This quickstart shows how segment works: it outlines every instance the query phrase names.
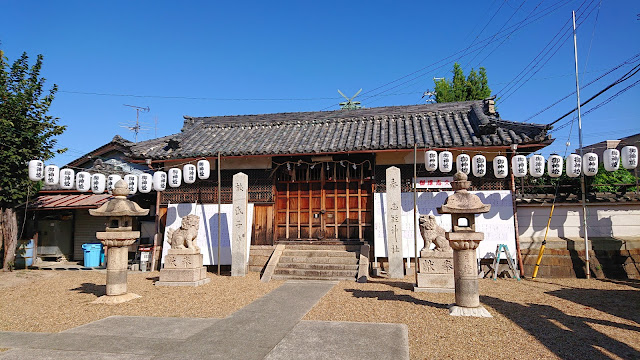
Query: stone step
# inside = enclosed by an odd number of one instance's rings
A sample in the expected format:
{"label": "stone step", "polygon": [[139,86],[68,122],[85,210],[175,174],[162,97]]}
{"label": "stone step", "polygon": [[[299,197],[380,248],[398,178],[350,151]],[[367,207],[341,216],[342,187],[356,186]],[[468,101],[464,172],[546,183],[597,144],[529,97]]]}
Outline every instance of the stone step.
{"label": "stone step", "polygon": [[295,269],[277,268],[274,273],[274,276],[278,275],[310,277],[318,277],[330,279],[341,278],[347,278],[354,281],[357,274],[357,270],[322,270],[300,269]]}
{"label": "stone step", "polygon": [[306,263],[282,263],[282,262],[278,264],[278,268],[295,269],[301,269],[324,270],[342,270],[357,271],[359,264],[328,264]]}
{"label": "stone step", "polygon": [[340,251],[332,250],[293,250],[286,248],[283,253],[283,256],[302,257],[337,257],[358,258],[359,253],[357,252]]}
{"label": "stone step", "polygon": [[313,257],[303,256],[285,256],[283,255],[280,259],[279,263],[303,263],[326,264],[358,264],[359,259],[355,257],[343,257],[339,256],[331,257],[321,257],[317,256]]}
{"label": "stone step", "polygon": [[324,281],[355,281],[355,276],[351,277],[352,276],[346,277],[332,277],[330,278],[318,276],[304,276],[298,275],[294,276],[292,275],[288,275],[274,274],[271,279],[280,280],[302,280],[319,281],[317,280]]}

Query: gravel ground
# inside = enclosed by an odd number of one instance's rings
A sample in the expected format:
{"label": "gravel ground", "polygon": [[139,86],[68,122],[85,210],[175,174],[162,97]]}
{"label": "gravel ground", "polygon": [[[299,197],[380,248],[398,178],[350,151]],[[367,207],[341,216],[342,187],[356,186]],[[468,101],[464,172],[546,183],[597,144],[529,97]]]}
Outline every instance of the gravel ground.
{"label": "gravel ground", "polygon": [[404,280],[373,279],[365,284],[342,282],[331,290],[306,316],[308,320],[403,323],[408,325],[411,359],[603,359],[640,359],[640,282],[634,281],[619,282],[578,279],[545,279],[517,281],[512,279],[494,281],[489,279],[480,280],[481,302],[494,318],[455,317],[448,315],[447,305],[454,302],[454,294],[416,293],[412,291],[414,278],[408,275]]}
{"label": "gravel ground", "polygon": [[[487,279],[480,280],[481,301],[494,318],[465,318],[448,316],[447,306],[454,301],[454,294],[413,293],[413,276],[408,276],[403,280],[373,279],[368,283],[340,282],[305,316],[306,320],[404,323],[408,325],[411,359],[554,359],[640,359],[640,282],[573,279],[545,279],[516,281],[512,279],[494,281]],[[181,317],[224,317],[279,286],[283,281],[260,282],[256,272],[244,278],[210,275],[211,283],[198,287],[155,287],[152,283],[160,273],[129,273],[128,290],[143,297],[127,303],[113,306],[89,304],[105,292],[105,273],[97,271],[29,271],[0,274],[0,331],[57,332],[114,315]]]}
{"label": "gravel ground", "polygon": [[207,274],[211,279],[210,283],[197,287],[155,287],[152,280],[156,280],[160,272],[130,272],[128,276],[128,292],[135,293],[143,297],[123,304],[113,305],[98,305],[89,303],[106,293],[106,273],[102,271],[23,271],[30,273],[24,276],[17,272],[6,274],[0,273],[0,283],[9,283],[11,277],[30,278],[29,282],[21,281],[10,287],[0,287],[0,331],[58,332],[114,315],[171,317],[208,317],[223,318],[269,292],[280,285],[283,281],[272,281],[266,284],[260,282],[258,273],[251,273],[245,278]]}

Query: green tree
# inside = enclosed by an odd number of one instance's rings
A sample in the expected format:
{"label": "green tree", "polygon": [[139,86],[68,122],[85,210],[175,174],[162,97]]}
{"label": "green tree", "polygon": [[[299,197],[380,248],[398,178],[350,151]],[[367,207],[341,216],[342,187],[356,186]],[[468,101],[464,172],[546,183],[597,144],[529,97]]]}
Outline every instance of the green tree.
{"label": "green tree", "polygon": [[460,65],[455,63],[452,70],[453,80],[443,79],[434,80],[436,96],[436,102],[441,103],[458,101],[481,100],[491,96],[491,91],[488,85],[488,81],[485,67],[481,67],[477,73],[473,68],[466,78]]}
{"label": "green tree", "polygon": [[[4,249],[3,271],[10,270],[14,261],[17,242],[19,236],[16,215],[16,207],[25,202],[29,193],[34,194],[39,184],[28,180],[28,161],[34,159],[48,160],[54,156],[55,136],[62,134],[66,127],[57,125],[57,119],[47,114],[57,89],[55,83],[49,91],[44,90],[45,79],[40,74],[44,56],[38,55],[35,64],[30,67],[26,52],[10,66],[4,54],[0,49],[0,160],[0,221],[0,243]],[[67,149],[59,149],[56,153],[62,153]]]}

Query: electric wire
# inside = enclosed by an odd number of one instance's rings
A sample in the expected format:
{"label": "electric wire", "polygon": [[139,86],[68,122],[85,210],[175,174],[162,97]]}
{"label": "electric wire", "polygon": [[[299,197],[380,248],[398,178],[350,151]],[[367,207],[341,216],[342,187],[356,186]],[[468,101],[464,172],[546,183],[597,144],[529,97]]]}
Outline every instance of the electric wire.
{"label": "electric wire", "polygon": [[[554,37],[541,51],[520,73],[515,79],[519,79],[509,86],[504,88],[497,93],[498,97],[504,102],[516,92],[536,74],[551,60],[569,38],[573,28],[565,26],[571,23],[569,19],[561,28],[559,32]],[[594,8],[584,17],[577,27],[578,27],[586,21],[595,8]],[[591,2],[579,16],[583,15],[595,0],[591,0]],[[553,45],[540,57],[542,53],[553,41]],[[555,39],[562,31],[563,27],[565,29],[562,35],[556,40]],[[533,72],[526,80],[522,80],[531,72]],[[550,56],[546,56],[552,51],[553,51]],[[539,60],[535,61],[539,56]],[[533,66],[529,67],[534,62]],[[543,60],[544,62],[540,65]]]}
{"label": "electric wire", "polygon": [[[580,87],[581,90],[593,84],[616,70],[626,65],[632,64],[640,61],[640,53],[638,53],[633,56],[627,60],[622,63],[617,65],[586,84]],[[525,119],[524,122],[527,122],[537,116],[550,109],[561,102],[565,100],[576,93],[574,90],[573,92],[567,95],[548,106],[534,114]]]}

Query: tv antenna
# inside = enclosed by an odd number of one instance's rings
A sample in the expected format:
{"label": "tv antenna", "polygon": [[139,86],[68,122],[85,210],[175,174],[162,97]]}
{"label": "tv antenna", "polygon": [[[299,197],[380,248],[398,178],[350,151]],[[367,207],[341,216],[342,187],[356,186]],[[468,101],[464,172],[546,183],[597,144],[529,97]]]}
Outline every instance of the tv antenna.
{"label": "tv antenna", "polygon": [[350,98],[345,95],[338,89],[339,94],[345,98],[348,101],[339,103],[340,106],[342,110],[351,110],[358,109],[362,108],[361,103],[358,101],[353,101],[354,98],[358,95],[359,95],[362,90],[362,87],[355,95]]}
{"label": "tv antenna", "polygon": [[433,91],[432,91],[428,89],[424,92],[422,96],[423,100],[426,96],[427,97],[425,100],[427,104],[432,103],[436,103],[436,99],[435,98],[436,94],[435,90]]}
{"label": "tv antenna", "polygon": [[148,130],[147,128],[143,128],[140,124],[139,119],[139,114],[141,111],[144,112],[149,112],[150,110],[149,106],[145,107],[141,107],[132,105],[123,104],[123,105],[128,107],[135,108],[136,110],[136,121],[135,125],[132,126],[128,125],[122,125],[120,126],[126,128],[129,130],[134,132],[135,136],[134,138],[136,143],[137,143],[137,137],[139,132],[142,131]]}

